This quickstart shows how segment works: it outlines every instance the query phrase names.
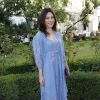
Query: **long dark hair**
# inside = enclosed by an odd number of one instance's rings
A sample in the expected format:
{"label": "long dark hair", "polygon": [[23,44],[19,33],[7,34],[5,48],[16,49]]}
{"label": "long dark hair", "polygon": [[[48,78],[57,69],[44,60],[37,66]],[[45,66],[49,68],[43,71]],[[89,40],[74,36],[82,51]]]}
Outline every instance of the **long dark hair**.
{"label": "long dark hair", "polygon": [[48,32],[46,30],[45,19],[48,12],[51,12],[53,14],[54,18],[55,21],[53,27],[52,28],[55,32],[57,30],[56,27],[56,22],[57,24],[56,19],[54,12],[50,9],[52,8],[44,8],[41,12],[41,13],[38,18],[38,26],[40,31],[42,31],[47,37]]}

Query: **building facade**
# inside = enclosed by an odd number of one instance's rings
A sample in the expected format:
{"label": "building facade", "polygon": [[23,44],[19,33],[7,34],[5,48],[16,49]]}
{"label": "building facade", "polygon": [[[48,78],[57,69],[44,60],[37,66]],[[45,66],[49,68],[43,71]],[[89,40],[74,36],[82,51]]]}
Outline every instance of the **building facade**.
{"label": "building facade", "polygon": [[[100,7],[96,7],[98,8],[93,9],[93,13],[90,15],[88,15],[89,21],[89,26],[85,29],[87,30],[84,30],[82,22],[81,21],[76,24],[75,26],[77,29],[79,34],[80,33],[84,33],[84,31],[88,34],[87,35],[88,37],[91,32],[95,32],[99,30],[98,29],[100,26]],[[68,14],[71,14],[74,20],[72,20],[73,22],[71,23],[73,23],[77,22],[80,18],[80,15],[82,11],[85,7],[85,0],[69,0],[68,6],[64,9],[68,12],[70,13]],[[90,8],[91,10],[93,6],[92,2],[89,2],[91,7]]]}

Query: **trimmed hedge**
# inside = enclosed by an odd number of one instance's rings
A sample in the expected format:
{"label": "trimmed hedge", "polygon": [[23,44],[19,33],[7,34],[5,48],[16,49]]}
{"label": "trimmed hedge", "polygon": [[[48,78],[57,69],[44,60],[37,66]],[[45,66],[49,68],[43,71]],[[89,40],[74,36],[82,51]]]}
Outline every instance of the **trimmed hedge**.
{"label": "trimmed hedge", "polygon": [[79,59],[72,62],[69,62],[71,72],[72,71],[98,71],[99,73],[100,69],[100,59]]}
{"label": "trimmed hedge", "polygon": [[[40,100],[39,89],[38,75],[37,71],[35,72],[33,72],[21,74],[14,74],[3,76],[0,77],[0,100]],[[96,72],[83,72],[75,71],[77,72],[73,72],[72,71],[71,76],[68,80],[68,85],[69,93],[68,97],[69,99],[67,100],[100,100],[100,74]]]}
{"label": "trimmed hedge", "polygon": [[40,100],[38,99],[39,97],[38,98],[39,94],[39,84],[37,80],[38,80],[38,76],[36,72],[32,73],[28,73],[20,74],[14,74],[3,76],[0,77],[0,100]]}
{"label": "trimmed hedge", "polygon": [[25,64],[23,65],[17,66],[13,66],[12,68],[12,66],[8,68],[5,68],[0,66],[0,75],[1,75],[4,76],[2,75],[15,74],[19,73],[23,74],[21,73],[31,72],[35,69],[37,68],[33,66],[35,65],[29,64]]}
{"label": "trimmed hedge", "polygon": [[75,71],[77,72],[72,72],[71,77],[70,81],[69,79],[68,81],[69,95],[69,99],[67,100],[100,100],[100,75],[98,71],[98,73],[96,72],[85,72]]}
{"label": "trimmed hedge", "polygon": [[[88,71],[86,72],[91,71],[98,71],[99,73],[100,69],[100,59],[96,60],[98,59],[77,59],[79,60],[71,61],[69,62],[70,70],[73,71]],[[31,72],[38,67],[33,67],[36,66],[34,62],[33,63],[34,64],[27,64],[27,63],[23,65],[18,66],[14,66],[6,68],[2,67],[5,68],[0,70],[0,74],[3,73],[3,75],[12,74],[22,73]],[[34,61],[34,57],[33,60]],[[5,71],[2,71],[3,70]]]}

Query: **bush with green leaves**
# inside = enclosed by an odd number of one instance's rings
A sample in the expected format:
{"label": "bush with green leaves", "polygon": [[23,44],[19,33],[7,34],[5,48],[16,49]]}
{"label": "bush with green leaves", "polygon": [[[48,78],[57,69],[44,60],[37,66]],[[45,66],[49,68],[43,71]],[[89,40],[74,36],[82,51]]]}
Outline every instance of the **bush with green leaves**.
{"label": "bush with green leaves", "polygon": [[[0,79],[0,100],[39,100],[40,98],[40,91],[38,79],[38,74],[36,69],[36,72],[33,72],[21,74],[12,74],[4,76],[1,76]],[[99,100],[100,96],[99,91],[100,93],[100,74],[96,72],[86,72],[88,73],[84,72],[76,71],[71,73],[71,77],[66,81],[68,84],[68,91],[69,89],[68,96],[68,100]]]}
{"label": "bush with green leaves", "polygon": [[98,72],[99,73],[95,72],[90,72],[76,71],[77,72],[73,71],[71,74],[71,77],[68,81],[69,95],[69,99],[67,100],[99,100],[100,98],[100,73]]}
{"label": "bush with green leaves", "polygon": [[[36,99],[35,99],[37,94],[39,87],[38,88],[39,85],[37,81],[36,82],[37,78],[36,73],[27,73],[23,74],[12,74],[4,76],[1,76],[0,79],[0,100],[34,100],[32,99],[37,100],[39,99]],[[38,98],[38,96],[36,97]]]}
{"label": "bush with green leaves", "polygon": [[13,46],[13,51],[9,54],[5,55],[7,56],[5,58],[2,54],[0,57],[0,69],[3,69],[1,70],[0,71],[1,76],[2,75],[14,73],[23,73],[32,71],[34,64],[34,60],[32,50],[32,45],[31,47],[32,44],[31,43],[28,45],[21,43],[14,43]]}
{"label": "bush with green leaves", "polygon": [[98,59],[79,59],[77,60],[72,61],[74,62],[69,62],[70,70],[73,71],[79,71],[77,70],[82,71],[88,71],[86,72],[91,71],[98,71],[99,73],[100,69],[100,60]]}

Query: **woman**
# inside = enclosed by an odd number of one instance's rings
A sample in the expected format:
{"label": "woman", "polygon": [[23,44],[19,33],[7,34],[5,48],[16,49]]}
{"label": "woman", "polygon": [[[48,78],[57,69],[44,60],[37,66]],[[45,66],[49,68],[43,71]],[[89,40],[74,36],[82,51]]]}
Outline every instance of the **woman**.
{"label": "woman", "polygon": [[39,71],[39,79],[41,90],[41,100],[67,100],[67,90],[65,78],[64,72],[65,66],[68,72],[68,76],[70,74],[68,65],[67,64],[65,55],[64,50],[64,46],[62,37],[60,33],[56,31],[56,20],[55,16],[53,12],[50,8],[46,8],[44,9],[43,9],[40,15],[38,20],[39,26],[39,31],[34,37],[32,43],[34,52],[35,60],[37,66]]}

